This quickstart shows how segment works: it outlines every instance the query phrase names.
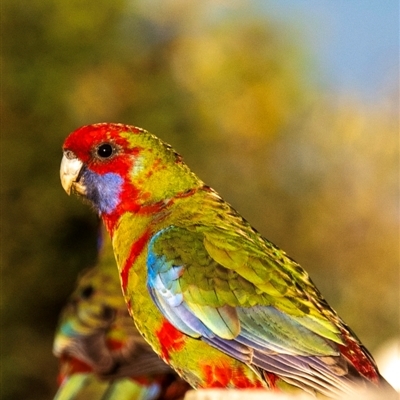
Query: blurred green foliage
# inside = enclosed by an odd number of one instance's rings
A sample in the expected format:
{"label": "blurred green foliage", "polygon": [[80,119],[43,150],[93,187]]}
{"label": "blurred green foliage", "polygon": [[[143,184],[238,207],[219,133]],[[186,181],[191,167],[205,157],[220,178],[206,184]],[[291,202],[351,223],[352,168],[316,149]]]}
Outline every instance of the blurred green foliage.
{"label": "blurred green foliage", "polygon": [[398,132],[396,96],[389,94],[386,100],[367,107],[356,100],[330,98],[312,83],[312,74],[318,70],[307,57],[307,49],[288,27],[275,25],[253,9],[216,2],[95,0],[61,2],[56,0],[3,0],[2,5],[2,113],[1,158],[2,234],[1,341],[2,397],[9,399],[49,399],[55,392],[57,363],[51,352],[53,335],[59,311],[71,290],[78,271],[94,262],[97,218],[75,198],[67,198],[60,185],[58,174],[62,142],[66,135],[80,125],[104,121],[129,123],[144,127],[173,145],[202,179],[215,188],[267,237],[284,249],[307,269],[328,300],[357,333],[367,346],[373,348],[398,331],[398,264]]}

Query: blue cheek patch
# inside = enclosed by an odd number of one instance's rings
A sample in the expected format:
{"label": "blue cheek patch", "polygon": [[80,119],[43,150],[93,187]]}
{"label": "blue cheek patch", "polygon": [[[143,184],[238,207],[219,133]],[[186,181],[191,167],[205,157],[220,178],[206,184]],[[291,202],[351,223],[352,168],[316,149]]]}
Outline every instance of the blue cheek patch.
{"label": "blue cheek patch", "polygon": [[119,197],[122,190],[123,179],[117,173],[108,173],[101,175],[95,173],[89,170],[85,170],[82,177],[87,191],[87,197],[96,207],[101,213],[109,213],[113,212],[119,203],[120,199]]}

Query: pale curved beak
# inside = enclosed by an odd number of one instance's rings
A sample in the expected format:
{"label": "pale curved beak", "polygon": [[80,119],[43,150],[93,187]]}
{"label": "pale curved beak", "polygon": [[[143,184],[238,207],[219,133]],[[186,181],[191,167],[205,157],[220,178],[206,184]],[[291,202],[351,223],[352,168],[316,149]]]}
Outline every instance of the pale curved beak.
{"label": "pale curved beak", "polygon": [[77,158],[67,158],[64,153],[61,163],[60,170],[60,177],[62,186],[68,195],[70,195],[72,188],[78,189],[76,186],[79,186],[79,190],[76,190],[83,195],[84,187],[78,184],[78,181],[81,170],[83,167],[83,163]]}

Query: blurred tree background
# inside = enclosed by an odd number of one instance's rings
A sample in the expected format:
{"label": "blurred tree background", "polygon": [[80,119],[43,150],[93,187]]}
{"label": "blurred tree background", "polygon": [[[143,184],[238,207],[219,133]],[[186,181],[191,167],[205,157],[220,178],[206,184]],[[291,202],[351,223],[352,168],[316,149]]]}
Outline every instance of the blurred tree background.
{"label": "blurred tree background", "polygon": [[216,1],[189,2],[180,0],[94,0],[61,2],[57,0],[2,0],[2,136],[1,323],[1,388],[3,399],[51,399],[56,389],[57,360],[51,354],[53,335],[60,309],[71,291],[78,272],[94,261],[97,217],[76,199],[67,197],[58,180],[63,138],[80,125],[105,121],[133,124],[146,128],[174,146],[198,175],[212,186],[268,238],[285,250],[305,268],[331,304],[372,351],[386,339],[398,333],[399,253],[398,124],[397,93],[388,93],[386,99],[367,105],[356,99],[328,96],[312,79],[319,69],[302,40],[290,27],[275,23],[254,8]]}

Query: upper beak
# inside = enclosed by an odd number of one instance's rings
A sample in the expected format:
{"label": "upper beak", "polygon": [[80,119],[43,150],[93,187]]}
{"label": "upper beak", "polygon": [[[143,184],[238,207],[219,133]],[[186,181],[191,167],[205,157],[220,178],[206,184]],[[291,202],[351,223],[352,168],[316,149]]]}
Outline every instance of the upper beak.
{"label": "upper beak", "polygon": [[81,194],[85,194],[85,187],[78,182],[80,173],[83,167],[83,163],[77,158],[67,158],[64,153],[61,163],[60,170],[60,177],[62,186],[69,196],[73,187],[77,192]]}

